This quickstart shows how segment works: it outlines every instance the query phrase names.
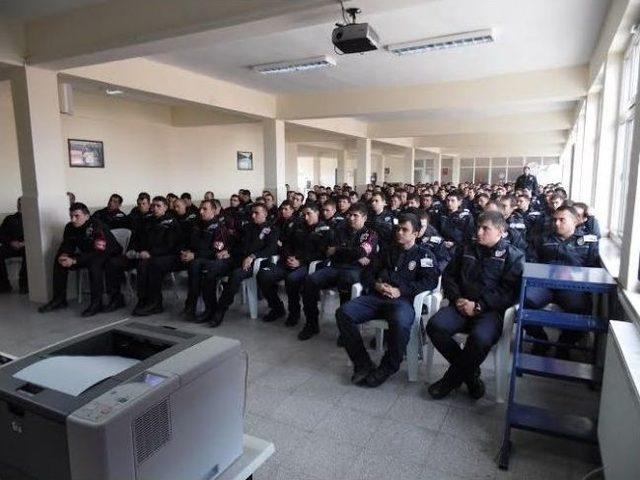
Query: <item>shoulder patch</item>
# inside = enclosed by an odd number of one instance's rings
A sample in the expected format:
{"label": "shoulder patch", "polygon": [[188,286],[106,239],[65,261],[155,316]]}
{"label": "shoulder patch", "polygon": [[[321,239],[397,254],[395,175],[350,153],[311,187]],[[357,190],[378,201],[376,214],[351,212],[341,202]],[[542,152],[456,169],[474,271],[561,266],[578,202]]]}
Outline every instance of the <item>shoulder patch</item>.
{"label": "shoulder patch", "polygon": [[431,258],[427,257],[420,259],[420,263],[421,267],[426,268],[432,268],[433,266],[433,261]]}
{"label": "shoulder patch", "polygon": [[383,219],[385,220],[383,221],[388,222],[392,220],[392,217],[390,216],[388,216]]}
{"label": "shoulder patch", "polygon": [[393,218],[393,223],[394,225],[398,225],[398,220],[397,218]]}
{"label": "shoulder patch", "polygon": [[504,250],[497,250],[494,252],[494,256],[499,258],[503,257],[506,253],[506,250],[502,249]]}
{"label": "shoulder patch", "polygon": [[433,236],[429,237],[429,242],[436,244],[440,244],[442,241],[442,237],[436,236]]}
{"label": "shoulder patch", "polygon": [[598,242],[598,239],[596,235],[592,234],[587,234],[589,235],[584,235],[583,240],[584,238],[584,242],[590,242],[588,243]]}
{"label": "shoulder patch", "polygon": [[411,272],[412,271],[416,268],[416,261],[413,260],[408,263],[408,268]]}
{"label": "shoulder patch", "polygon": [[361,243],[366,241],[369,237],[369,234],[365,232],[366,233],[361,234],[360,239],[360,241]]}
{"label": "shoulder patch", "polygon": [[330,227],[326,225],[322,225],[324,226],[320,226],[316,227],[314,231],[317,232],[327,231],[330,230]]}

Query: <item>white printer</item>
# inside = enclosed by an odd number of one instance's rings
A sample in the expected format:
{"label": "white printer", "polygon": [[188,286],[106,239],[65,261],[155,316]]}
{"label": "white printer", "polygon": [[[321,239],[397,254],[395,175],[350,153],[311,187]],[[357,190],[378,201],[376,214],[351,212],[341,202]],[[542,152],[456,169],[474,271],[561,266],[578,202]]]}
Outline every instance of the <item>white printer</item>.
{"label": "white printer", "polygon": [[207,480],[215,478],[242,454],[245,363],[238,341],[133,322],[128,322],[93,331],[8,363],[0,368],[0,480],[28,479],[57,480]]}

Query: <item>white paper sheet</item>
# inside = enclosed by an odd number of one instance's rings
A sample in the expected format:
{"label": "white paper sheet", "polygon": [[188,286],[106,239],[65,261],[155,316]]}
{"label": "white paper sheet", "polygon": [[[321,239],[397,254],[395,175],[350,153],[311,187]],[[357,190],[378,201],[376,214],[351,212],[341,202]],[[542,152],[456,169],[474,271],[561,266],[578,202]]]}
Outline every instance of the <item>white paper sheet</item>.
{"label": "white paper sheet", "polygon": [[43,387],[48,388],[71,395],[77,396],[92,386],[131,367],[140,362],[135,359],[117,356],[56,356],[41,360],[17,372],[13,376],[18,379]]}

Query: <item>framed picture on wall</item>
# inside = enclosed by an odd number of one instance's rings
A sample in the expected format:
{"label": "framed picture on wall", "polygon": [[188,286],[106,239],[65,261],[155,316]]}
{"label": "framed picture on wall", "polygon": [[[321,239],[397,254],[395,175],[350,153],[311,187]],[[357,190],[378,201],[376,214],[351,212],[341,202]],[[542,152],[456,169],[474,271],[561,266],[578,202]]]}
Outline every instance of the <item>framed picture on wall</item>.
{"label": "framed picture on wall", "polygon": [[237,151],[237,170],[253,170],[253,153],[251,152]]}
{"label": "framed picture on wall", "polygon": [[103,142],[99,141],[75,139],[68,139],[69,165],[71,167],[84,168],[104,168],[104,149]]}

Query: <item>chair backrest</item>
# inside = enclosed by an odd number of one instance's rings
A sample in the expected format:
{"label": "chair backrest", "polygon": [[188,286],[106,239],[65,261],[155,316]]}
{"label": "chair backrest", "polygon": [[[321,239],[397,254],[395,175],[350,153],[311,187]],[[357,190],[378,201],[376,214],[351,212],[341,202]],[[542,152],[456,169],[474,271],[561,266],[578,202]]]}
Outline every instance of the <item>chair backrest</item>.
{"label": "chair backrest", "polygon": [[131,230],[124,228],[119,228],[117,229],[113,229],[112,232],[114,236],[122,248],[124,253],[127,251],[130,240],[132,234]]}

